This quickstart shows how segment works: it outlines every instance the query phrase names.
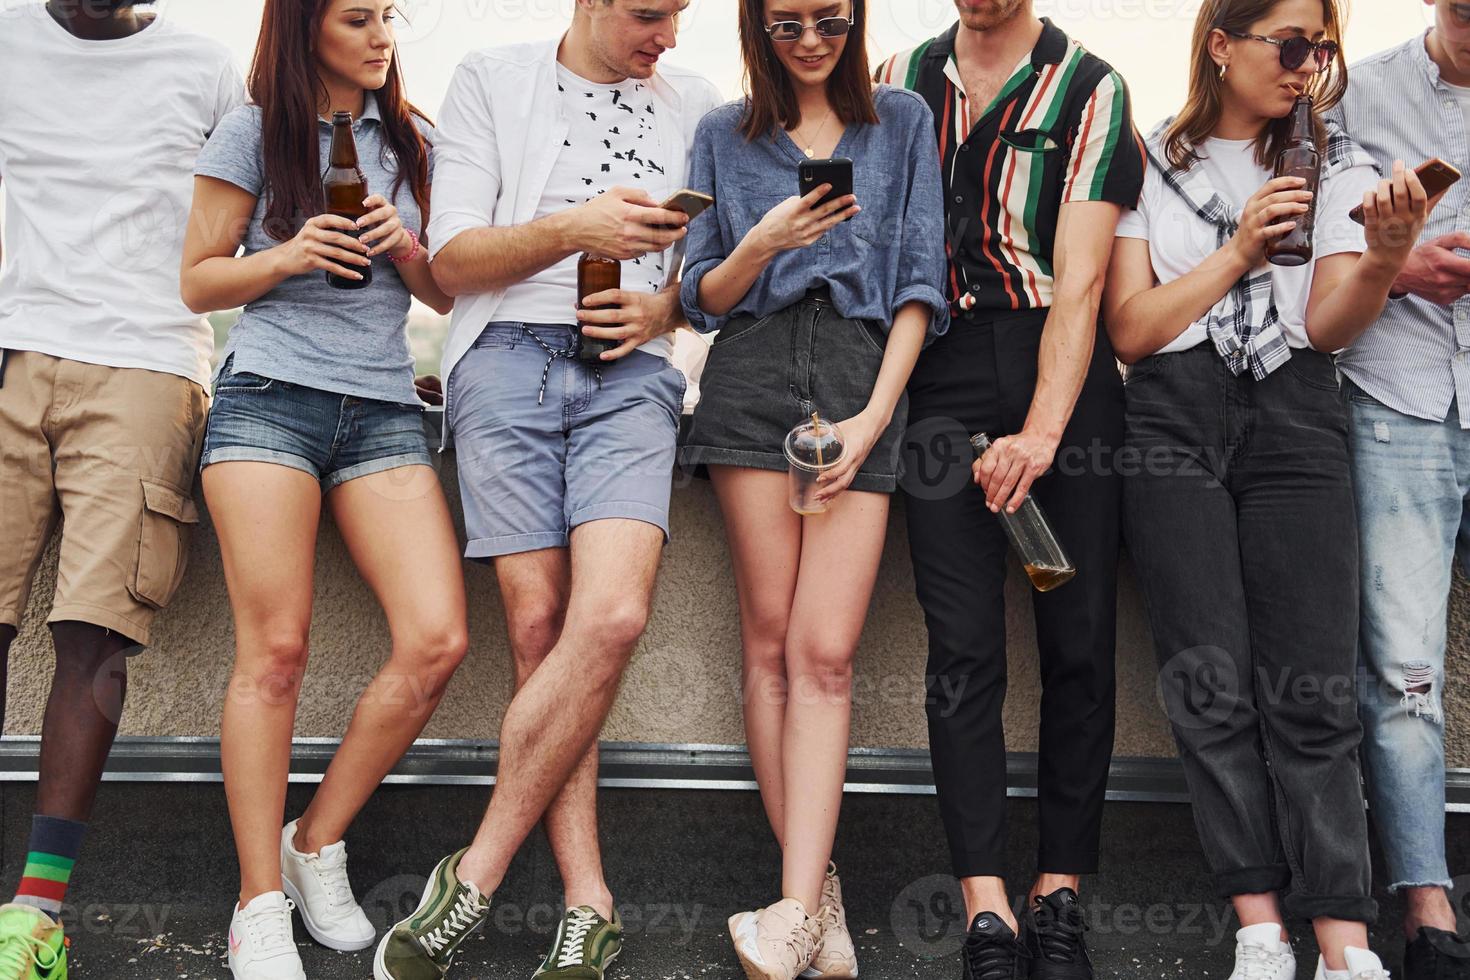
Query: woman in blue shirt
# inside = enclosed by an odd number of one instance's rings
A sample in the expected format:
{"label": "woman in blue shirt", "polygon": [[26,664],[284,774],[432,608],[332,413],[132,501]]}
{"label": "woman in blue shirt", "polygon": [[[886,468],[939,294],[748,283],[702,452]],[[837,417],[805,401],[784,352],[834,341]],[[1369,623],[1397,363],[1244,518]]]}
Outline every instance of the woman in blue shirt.
{"label": "woman in blue shirt", "polygon": [[[220,542],[235,621],[236,659],[222,719],[221,754],[242,880],[227,951],[234,980],[290,980],[305,977],[292,935],[292,902],[314,939],[337,950],[371,946],[375,930],[352,895],[342,839],[350,822],[426,724],[467,647],[465,598],[456,532],[431,461],[405,328],[412,296],[445,313],[452,302],[434,283],[417,230],[427,226],[434,131],[407,101],[395,55],[392,0],[267,0],[250,85],[251,102],[223,119],[196,163],[196,186],[181,283],[186,303],[197,311],[246,307],[222,354],[203,452],[203,486]],[[393,653],[360,701],[344,739],[307,811],[282,829],[294,720],[308,654],[315,554],[323,499],[364,578],[385,609]],[[324,213],[321,186],[334,110],[349,112],[370,195],[360,222]],[[368,287],[341,291],[328,285],[324,272],[359,281],[366,267],[373,272]]]}
{"label": "woman in blue shirt", "polygon": [[[699,126],[691,166],[691,187],[716,197],[715,217],[691,223],[682,292],[687,317],[698,331],[718,331],[701,383],[702,399],[680,451],[681,464],[708,470],[725,516],[741,605],[747,739],[767,814],[784,853],[782,902],[730,919],[736,950],[750,977],[790,979],[810,968],[823,977],[856,977],[857,967],[834,870],[828,871],[846,770],[854,654],[862,631],[885,539],[890,494],[896,489],[909,374],[926,339],[947,329],[942,189],[932,113],[914,93],[870,84],[866,57],[864,0],[741,0],[740,31],[751,96],[713,111]],[[801,517],[789,505],[783,438],[814,411],[838,423],[846,444],[839,462],[817,485],[826,514]],[[799,165],[810,158],[852,158],[855,193],[820,206],[827,185],[797,197]]]}

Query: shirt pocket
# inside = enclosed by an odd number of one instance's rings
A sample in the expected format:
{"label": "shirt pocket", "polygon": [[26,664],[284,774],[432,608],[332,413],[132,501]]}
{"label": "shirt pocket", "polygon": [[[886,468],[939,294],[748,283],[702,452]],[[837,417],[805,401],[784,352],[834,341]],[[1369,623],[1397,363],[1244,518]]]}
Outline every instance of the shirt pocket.
{"label": "shirt pocket", "polygon": [[857,216],[838,228],[849,227],[854,235],[871,245],[881,247],[897,247],[902,242],[908,192],[907,183],[908,166],[900,165],[887,172],[875,165],[856,167],[854,192],[861,210]]}

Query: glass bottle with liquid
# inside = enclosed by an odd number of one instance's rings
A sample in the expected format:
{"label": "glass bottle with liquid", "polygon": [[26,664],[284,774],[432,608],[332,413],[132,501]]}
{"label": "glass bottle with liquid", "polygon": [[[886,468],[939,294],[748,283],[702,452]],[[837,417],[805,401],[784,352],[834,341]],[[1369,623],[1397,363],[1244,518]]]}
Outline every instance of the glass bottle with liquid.
{"label": "glass bottle with liquid", "polygon": [[[1015,513],[1008,513],[1004,508],[997,514],[1014,549],[1034,587],[1041,592],[1050,591],[1072,579],[1076,573],[1075,567],[1067,556],[1040,507],[1032,496],[1028,495]],[[991,448],[992,442],[987,434],[981,432],[970,439],[978,458]]]}
{"label": "glass bottle with liquid", "polygon": [[1321,156],[1317,140],[1312,96],[1304,94],[1298,97],[1292,111],[1287,141],[1277,159],[1274,172],[1275,177],[1301,177],[1307,182],[1302,189],[1313,194],[1306,212],[1295,217],[1296,226],[1285,235],[1276,238],[1267,244],[1266,255],[1271,264],[1286,267],[1302,266],[1312,261],[1314,226],[1321,167]]}
{"label": "glass bottle with liquid", "polygon": [[[578,262],[578,309],[590,309],[584,304],[587,298],[600,292],[621,288],[621,263],[617,260],[585,252]],[[600,362],[602,354],[616,349],[619,345],[618,341],[592,337],[582,333],[578,352],[580,360],[590,362]]]}
{"label": "glass bottle with liquid", "polygon": [[[329,213],[355,221],[365,216],[369,212],[363,203],[369,195],[367,180],[360,167],[353,129],[353,116],[346,112],[335,112],[333,118],[333,126],[328,167],[323,176],[323,196]],[[352,269],[362,274],[362,280],[354,280],[330,273],[326,273],[328,284],[339,289],[363,289],[372,283],[372,267],[352,265]],[[346,232],[350,237],[357,238],[361,232]]]}

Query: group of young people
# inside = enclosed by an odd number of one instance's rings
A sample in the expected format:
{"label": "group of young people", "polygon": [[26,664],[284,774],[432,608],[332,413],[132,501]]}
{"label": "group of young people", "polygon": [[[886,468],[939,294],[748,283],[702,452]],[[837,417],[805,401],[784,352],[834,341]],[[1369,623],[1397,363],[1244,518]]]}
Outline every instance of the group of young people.
{"label": "group of young people", "polygon": [[[1125,539],[1144,590],[1166,697],[1211,871],[1240,918],[1233,980],[1291,980],[1297,973],[1283,913],[1312,921],[1322,980],[1387,980],[1366,931],[1375,917],[1362,778],[1406,918],[1408,980],[1470,978],[1470,943],[1456,934],[1445,845],[1443,690],[1450,569],[1470,511],[1470,438],[1456,406],[1470,391],[1464,186],[1432,202],[1405,159],[1470,164],[1470,4],[1435,0],[1430,31],[1347,71],[1338,0],[1203,0],[1195,26],[1185,106],[1140,140],[1122,77],[1021,0],[959,0],[953,29],[871,68],[865,0],[738,0],[747,97],[725,104],[707,79],[663,63],[689,0],[580,0],[562,38],[473,52],[458,68],[436,127],[409,101],[395,49],[392,0],[268,0],[248,83],[220,46],[180,30],[132,0],[24,0],[5,9],[0,42],[0,174],[8,201],[0,299],[0,655],[15,637],[38,561],[58,522],[63,526],[51,628],[56,651],[28,860],[14,902],[0,909],[0,979],[58,980],[67,974],[61,911],[125,695],[125,667],[182,581],[197,472],[221,548],[237,638],[220,748],[241,877],[227,953],[236,980],[303,978],[292,911],[319,944],[372,953],[377,980],[441,980],[463,940],[485,921],[514,854],[543,822],[564,883],[566,911],[536,978],[596,980],[622,951],[622,929],[602,867],[597,824],[597,737],[649,618],[676,466],[709,477],[725,520],[739,598],[749,754],[782,859],[780,900],[729,919],[735,954],[750,980],[859,976],[833,854],[847,761],[853,665],[902,473],[926,475],[904,503],[930,658],[930,732],[939,808],[966,903],[965,980],[1080,980],[1093,976],[1077,889],[1096,871],[1114,724],[1117,555]],[[380,937],[354,898],[343,840],[355,817],[431,716],[469,645],[461,556],[494,564],[506,611],[516,690],[500,731],[498,781],[474,840],[435,866],[417,910]],[[393,652],[362,696],[324,781],[300,817],[284,820],[293,723],[310,646],[315,541],[324,501],[387,618]],[[1034,494],[1077,563],[1073,581],[1033,597],[1042,679],[1037,876],[1018,920],[1006,886],[1004,585],[1008,545],[1000,519]],[[801,516],[789,506],[784,434],[817,410],[838,423],[846,446],[815,492],[827,513]],[[336,113],[348,113],[371,194],[358,221],[327,213],[319,186]],[[421,413],[441,396],[455,447],[468,544],[461,546],[432,464]],[[415,377],[405,329],[412,298],[452,317],[440,383]],[[1313,94],[1320,183],[1272,174],[1301,94]],[[714,334],[692,420],[681,426],[688,381],[669,359],[678,328]],[[853,193],[792,195],[801,163],[850,158]],[[1316,225],[1312,260],[1293,268],[1267,264],[1267,248],[1309,214]],[[578,301],[578,256],[619,260],[623,286]],[[201,312],[245,308],[218,356]],[[696,219],[658,204],[686,187],[715,198]],[[996,438],[982,460],[954,451],[979,431]],[[613,342],[599,361],[580,357],[587,337]]]}

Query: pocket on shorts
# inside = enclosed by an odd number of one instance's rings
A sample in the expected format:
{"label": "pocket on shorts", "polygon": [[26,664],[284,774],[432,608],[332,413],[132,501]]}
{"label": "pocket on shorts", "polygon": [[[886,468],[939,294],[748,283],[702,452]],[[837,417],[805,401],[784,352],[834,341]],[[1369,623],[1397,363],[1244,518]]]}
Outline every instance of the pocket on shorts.
{"label": "pocket on shorts", "polygon": [[138,601],[157,609],[165,607],[173,597],[182,581],[187,559],[189,527],[199,522],[197,506],[189,495],[166,483],[146,479],[142,481],[143,500],[136,566],[128,589]]}

